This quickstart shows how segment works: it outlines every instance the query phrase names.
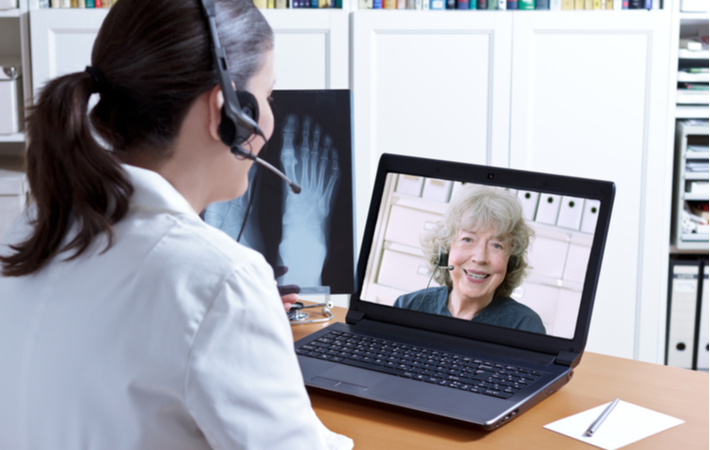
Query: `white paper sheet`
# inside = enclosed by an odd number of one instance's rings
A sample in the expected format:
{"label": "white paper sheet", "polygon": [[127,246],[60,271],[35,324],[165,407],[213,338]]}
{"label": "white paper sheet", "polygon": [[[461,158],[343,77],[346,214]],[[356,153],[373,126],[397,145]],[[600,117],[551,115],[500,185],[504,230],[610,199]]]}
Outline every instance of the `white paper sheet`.
{"label": "white paper sheet", "polygon": [[557,421],[544,426],[545,428],[606,450],[615,450],[685,422],[682,420],[629,403],[620,401],[591,438],[583,435],[589,427],[599,416],[609,403],[594,408]]}

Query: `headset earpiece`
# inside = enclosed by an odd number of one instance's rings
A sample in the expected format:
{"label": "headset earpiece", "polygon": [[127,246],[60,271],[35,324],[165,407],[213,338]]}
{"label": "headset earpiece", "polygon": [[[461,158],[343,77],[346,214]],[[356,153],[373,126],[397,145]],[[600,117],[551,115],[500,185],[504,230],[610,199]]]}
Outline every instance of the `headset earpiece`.
{"label": "headset earpiece", "polygon": [[517,267],[518,263],[518,257],[513,255],[511,255],[507,266],[507,273],[511,272]]}
{"label": "headset earpiece", "polygon": [[437,267],[440,268],[444,269],[453,270],[454,267],[449,265],[448,261],[449,257],[448,253],[443,252],[441,246],[439,246],[438,250],[438,254]]}
{"label": "headset earpiece", "polygon": [[259,117],[259,110],[258,103],[254,95],[247,91],[236,91],[238,100],[242,110],[246,116],[252,119],[255,124],[258,123]]}
{"label": "headset earpiece", "polygon": [[237,97],[242,115],[239,116],[236,124],[226,113],[224,105],[221,111],[221,121],[219,127],[219,132],[220,138],[224,144],[231,147],[235,144],[239,145],[246,141],[255,133],[255,129],[254,125],[258,124],[259,110],[257,100],[252,94],[246,91],[236,91]]}

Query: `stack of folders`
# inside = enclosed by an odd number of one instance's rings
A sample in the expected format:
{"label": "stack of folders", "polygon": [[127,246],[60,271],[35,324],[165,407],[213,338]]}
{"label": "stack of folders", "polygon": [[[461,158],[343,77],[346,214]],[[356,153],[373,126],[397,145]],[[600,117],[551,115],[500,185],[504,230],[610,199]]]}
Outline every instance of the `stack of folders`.
{"label": "stack of folders", "polygon": [[680,67],[678,73],[678,84],[676,104],[694,104],[707,105],[710,100],[708,88],[709,77],[708,66],[708,55],[709,49],[707,32],[698,36],[682,38],[679,41],[679,51],[678,56],[680,60]]}
{"label": "stack of folders", "polygon": [[673,259],[670,262],[670,276],[667,323],[666,364],[670,366],[704,371],[708,372],[709,360],[709,344],[708,273],[708,259],[693,259],[689,260]]}

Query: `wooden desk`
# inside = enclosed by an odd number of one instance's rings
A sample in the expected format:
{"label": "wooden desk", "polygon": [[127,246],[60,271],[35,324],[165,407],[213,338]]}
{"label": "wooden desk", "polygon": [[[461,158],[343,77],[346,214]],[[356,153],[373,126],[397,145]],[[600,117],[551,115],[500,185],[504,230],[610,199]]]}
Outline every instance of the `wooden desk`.
{"label": "wooden desk", "polygon": [[[689,449],[708,450],[709,446],[709,381],[708,374],[586,352],[576,370],[573,379],[559,391],[498,430],[487,432],[476,430],[464,425],[409,411],[354,398],[345,397],[314,389],[308,389],[314,410],[325,425],[332,430],[350,437],[355,441],[355,449],[373,450],[422,449],[448,450],[465,449],[527,450],[574,449],[590,450],[597,448],[542,428],[546,424],[608,402],[618,397],[625,401],[682,419],[685,423],[623,448],[648,450]],[[328,325],[322,324],[292,326],[295,341]],[[345,309],[336,307],[333,311],[337,321],[344,322]]]}

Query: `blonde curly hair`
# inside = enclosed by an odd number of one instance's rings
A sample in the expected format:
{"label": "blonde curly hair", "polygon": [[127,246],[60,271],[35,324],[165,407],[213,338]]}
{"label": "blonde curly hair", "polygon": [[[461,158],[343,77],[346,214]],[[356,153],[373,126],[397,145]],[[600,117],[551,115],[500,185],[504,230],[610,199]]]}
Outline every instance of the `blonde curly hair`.
{"label": "blonde curly hair", "polygon": [[422,249],[430,270],[434,272],[434,278],[438,284],[454,288],[449,270],[436,270],[440,252],[448,254],[452,242],[460,230],[481,230],[496,229],[497,238],[511,243],[510,253],[506,276],[493,294],[497,297],[509,297],[515,288],[519,286],[526,277],[528,270],[527,248],[534,234],[533,229],[527,225],[522,212],[522,208],[517,198],[506,190],[476,185],[470,185],[460,190],[450,203],[443,220],[437,223],[435,228],[421,238]]}

